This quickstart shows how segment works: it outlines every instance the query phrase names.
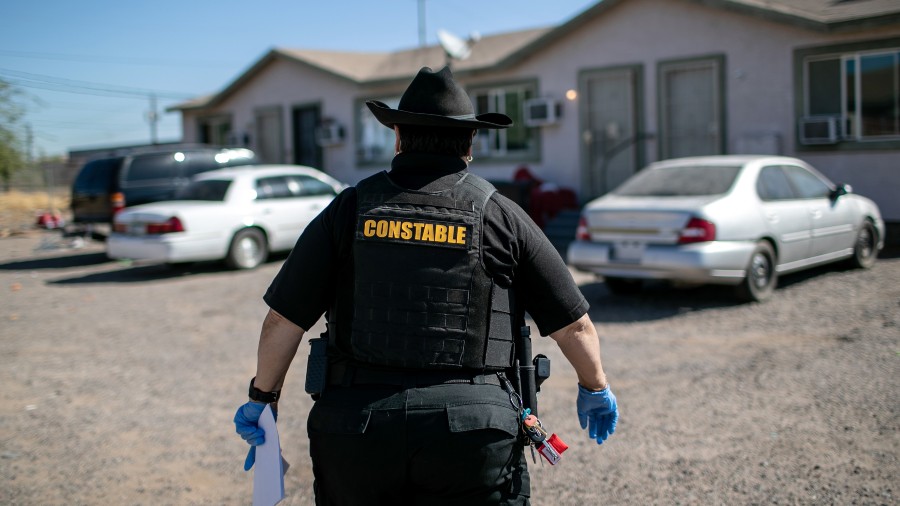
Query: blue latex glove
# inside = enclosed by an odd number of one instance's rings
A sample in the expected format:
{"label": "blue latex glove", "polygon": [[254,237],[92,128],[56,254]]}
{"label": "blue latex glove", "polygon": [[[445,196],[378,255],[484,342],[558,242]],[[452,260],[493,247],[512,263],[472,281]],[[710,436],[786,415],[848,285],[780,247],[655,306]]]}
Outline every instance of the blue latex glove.
{"label": "blue latex glove", "polygon": [[609,387],[597,392],[590,391],[578,384],[577,411],[581,427],[588,430],[589,437],[596,439],[597,444],[602,444],[615,430],[619,414],[615,395],[610,391]]}
{"label": "blue latex glove", "polygon": [[[245,460],[244,467],[245,472],[251,469],[255,462],[256,446],[265,442],[265,434],[263,430],[258,427],[258,421],[266,405],[265,403],[251,401],[241,406],[237,411],[234,418],[234,422],[236,427],[236,431],[251,447]],[[273,416],[277,418],[277,413],[273,410]]]}

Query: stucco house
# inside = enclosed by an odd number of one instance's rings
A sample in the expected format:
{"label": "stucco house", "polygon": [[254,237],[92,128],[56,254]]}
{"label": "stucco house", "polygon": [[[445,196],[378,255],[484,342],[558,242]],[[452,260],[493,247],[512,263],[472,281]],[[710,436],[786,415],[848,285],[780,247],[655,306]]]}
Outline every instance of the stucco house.
{"label": "stucco house", "polygon": [[[582,202],[606,192],[652,160],[692,155],[746,153],[778,154],[803,158],[834,180],[847,183],[877,201],[887,222],[900,225],[900,0],[604,0],[561,25],[486,36],[474,44],[468,59],[450,61],[455,77],[468,89],[478,112],[500,111],[514,118],[516,126],[506,131],[480,131],[472,170],[491,180],[509,180],[523,164],[541,179],[574,189]],[[388,166],[393,153],[393,133],[379,124],[363,105],[372,98],[395,106],[407,83],[423,65],[438,69],[449,60],[440,45],[390,52],[336,52],[273,48],[221,92],[171,107],[182,114],[184,141],[251,146],[266,161],[313,165],[350,184]]]}

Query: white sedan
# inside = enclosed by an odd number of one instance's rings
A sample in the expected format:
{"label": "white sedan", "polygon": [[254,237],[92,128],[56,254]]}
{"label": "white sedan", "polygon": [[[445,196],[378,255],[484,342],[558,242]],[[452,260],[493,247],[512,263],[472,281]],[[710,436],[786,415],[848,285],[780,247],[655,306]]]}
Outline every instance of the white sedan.
{"label": "white sedan", "polygon": [[802,160],[787,157],[728,155],[666,160],[649,165],[608,194],[586,204],[575,242],[568,249],[568,263],[577,269],[601,274],[611,292],[631,292],[639,290],[642,280],[655,279],[734,285],[741,300],[759,301],[771,296],[779,275],[835,261],[848,260],[857,267],[871,267],[884,243],[885,226],[876,203],[852,192],[849,186],[834,184]]}
{"label": "white sedan", "polygon": [[313,168],[293,165],[259,165],[236,167],[207,172],[197,175],[176,200],[152,203],[127,208],[115,215],[113,229],[107,241],[107,256],[116,259],[148,260],[171,263],[225,259],[227,266],[238,269],[252,269],[266,260],[269,252],[290,250],[308,224],[346,185]]}

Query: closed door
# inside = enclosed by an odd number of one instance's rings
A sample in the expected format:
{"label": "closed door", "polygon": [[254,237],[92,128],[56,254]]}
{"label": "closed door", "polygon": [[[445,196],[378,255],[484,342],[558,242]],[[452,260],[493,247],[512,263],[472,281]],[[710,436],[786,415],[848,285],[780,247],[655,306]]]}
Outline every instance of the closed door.
{"label": "closed door", "polygon": [[642,141],[637,125],[637,110],[638,82],[636,69],[616,69],[593,72],[582,77],[580,85],[582,96],[586,97],[585,122],[582,133],[587,155],[583,178],[591,198],[604,194],[615,188],[638,169],[639,148]]}
{"label": "closed door", "polygon": [[319,105],[314,105],[293,108],[293,141],[294,163],[322,169],[322,150],[316,141],[316,129],[319,125],[321,115]]}
{"label": "closed door", "polygon": [[265,163],[283,163],[284,159],[282,145],[282,137],[283,133],[281,113],[281,108],[277,107],[273,107],[257,111],[255,115],[256,135],[255,151],[260,160]]}
{"label": "closed door", "polygon": [[803,201],[810,217],[812,239],[810,256],[815,261],[821,261],[845,254],[849,254],[854,244],[855,234],[853,219],[855,211],[848,199],[831,199],[832,189],[830,185],[804,167],[796,166],[785,166],[784,168],[795,190]]}
{"label": "closed door", "polygon": [[794,268],[804,263],[810,254],[812,237],[810,228],[811,224],[810,213],[805,201],[798,196],[782,167],[775,165],[762,168],[757,183],[757,192],[762,202],[761,207],[766,226],[778,242],[778,271]]}
{"label": "closed door", "polygon": [[660,146],[662,158],[670,158],[722,154],[722,117],[720,71],[721,62],[716,59],[664,64],[660,66],[660,109],[661,119]]}

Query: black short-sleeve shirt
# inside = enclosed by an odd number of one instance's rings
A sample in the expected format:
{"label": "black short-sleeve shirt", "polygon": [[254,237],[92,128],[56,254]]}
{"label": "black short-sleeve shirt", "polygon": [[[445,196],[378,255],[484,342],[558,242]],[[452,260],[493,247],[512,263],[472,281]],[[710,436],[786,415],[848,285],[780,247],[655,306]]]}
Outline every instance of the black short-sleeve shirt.
{"label": "black short-sleeve shirt", "polygon": [[[588,304],[569,273],[563,260],[544,234],[521,207],[498,193],[493,193],[485,208],[484,217],[485,240],[482,253],[484,265],[495,281],[504,286],[512,286],[542,335],[547,335],[572,323],[588,311]],[[306,228],[263,298],[268,306],[305,330],[310,329],[332,304],[337,290],[352,290],[352,286],[338,286],[346,282],[347,276],[341,276],[352,262],[347,249],[352,243],[356,214],[356,193],[354,188],[348,188],[339,195]],[[454,183],[467,171],[464,161],[455,157],[409,153],[402,153],[394,158],[389,176],[396,184],[406,188],[427,190]]]}

